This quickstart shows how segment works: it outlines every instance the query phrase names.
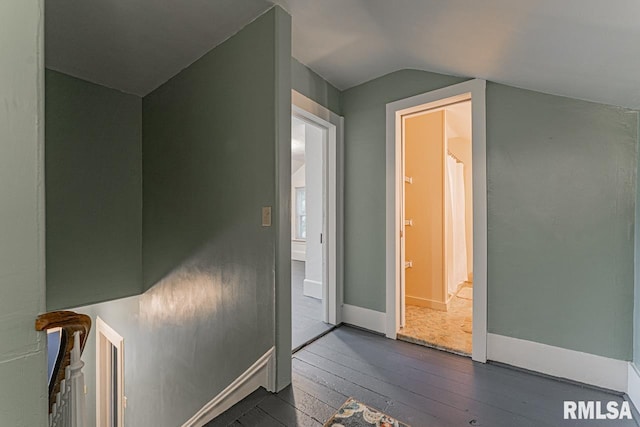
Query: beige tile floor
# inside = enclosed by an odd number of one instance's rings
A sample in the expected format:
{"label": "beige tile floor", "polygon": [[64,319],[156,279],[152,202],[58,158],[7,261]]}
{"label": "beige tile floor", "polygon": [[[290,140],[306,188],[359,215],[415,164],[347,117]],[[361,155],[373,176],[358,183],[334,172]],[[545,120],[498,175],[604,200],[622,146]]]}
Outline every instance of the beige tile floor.
{"label": "beige tile floor", "polygon": [[406,324],[398,334],[398,339],[471,356],[472,345],[472,283],[466,283],[451,300],[448,312],[410,305],[406,305]]}

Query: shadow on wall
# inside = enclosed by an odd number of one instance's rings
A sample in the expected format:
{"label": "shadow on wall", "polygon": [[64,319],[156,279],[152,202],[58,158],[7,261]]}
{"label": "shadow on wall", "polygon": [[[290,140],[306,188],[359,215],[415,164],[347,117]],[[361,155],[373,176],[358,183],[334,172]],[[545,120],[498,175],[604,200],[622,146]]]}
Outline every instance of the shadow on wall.
{"label": "shadow on wall", "polygon": [[[201,408],[205,402],[233,381],[239,374],[256,360],[255,354],[263,354],[273,346],[273,286],[256,286],[259,277],[272,268],[268,256],[261,265],[257,265],[242,243],[228,243],[245,241],[251,234],[238,228],[226,231],[162,279],[142,295],[75,309],[95,319],[99,316],[125,339],[125,394],[128,400],[126,415],[126,425],[180,425]],[[95,332],[92,332],[83,357],[89,394],[87,400],[89,414],[95,414]],[[238,262],[245,254],[247,263]],[[155,393],[152,399],[148,397],[151,390]],[[216,266],[211,265],[211,259],[216,259]],[[251,340],[239,339],[251,335]]]}
{"label": "shadow on wall", "polygon": [[[101,318],[124,338],[126,413],[126,426],[174,426],[183,424],[273,346],[275,338],[274,311],[275,227],[261,227],[259,207],[273,205],[275,198],[275,152],[280,123],[273,108],[291,105],[285,97],[274,99],[275,69],[290,68],[289,42],[276,37],[282,25],[286,37],[290,23],[282,10],[276,6],[143,99],[143,268],[142,295],[84,307],[76,311]],[[88,343],[85,357],[87,382],[95,382],[95,345]],[[89,384],[88,413],[95,414],[95,384]],[[287,52],[282,58],[271,55],[280,50]],[[246,115],[256,118],[246,127]]]}

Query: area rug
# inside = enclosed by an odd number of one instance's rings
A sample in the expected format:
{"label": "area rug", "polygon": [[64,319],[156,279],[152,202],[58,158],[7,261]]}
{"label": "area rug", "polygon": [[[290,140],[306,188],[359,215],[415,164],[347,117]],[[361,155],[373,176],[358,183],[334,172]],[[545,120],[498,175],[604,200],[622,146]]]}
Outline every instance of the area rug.
{"label": "area rug", "polygon": [[329,421],[323,427],[369,427],[373,426],[378,427],[409,427],[408,425],[401,422],[350,397]]}

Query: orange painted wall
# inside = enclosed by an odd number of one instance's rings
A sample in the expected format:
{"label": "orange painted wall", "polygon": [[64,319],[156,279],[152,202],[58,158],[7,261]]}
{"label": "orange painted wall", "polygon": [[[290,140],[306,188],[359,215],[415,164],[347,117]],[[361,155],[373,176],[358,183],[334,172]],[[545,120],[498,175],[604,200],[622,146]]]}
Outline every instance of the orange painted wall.
{"label": "orange painted wall", "polygon": [[444,167],[445,163],[444,124],[445,114],[443,110],[405,119],[404,133],[405,163],[405,175],[413,179],[413,184],[405,183],[405,219],[413,220],[413,226],[405,226],[405,259],[413,262],[413,267],[405,270],[405,291],[407,303],[438,308],[437,304],[446,304],[444,249]]}

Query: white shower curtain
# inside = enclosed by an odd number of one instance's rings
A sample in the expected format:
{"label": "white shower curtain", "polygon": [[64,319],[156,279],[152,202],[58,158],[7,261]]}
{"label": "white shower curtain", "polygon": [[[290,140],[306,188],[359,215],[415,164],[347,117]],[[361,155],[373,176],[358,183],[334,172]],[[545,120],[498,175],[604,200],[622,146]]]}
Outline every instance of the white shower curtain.
{"label": "white shower curtain", "polygon": [[451,247],[445,252],[447,253],[448,289],[449,293],[455,293],[460,283],[468,280],[467,261],[467,252],[465,210],[464,165],[449,154],[447,157],[448,202],[447,207],[451,211],[446,215],[448,220],[447,242]]}

